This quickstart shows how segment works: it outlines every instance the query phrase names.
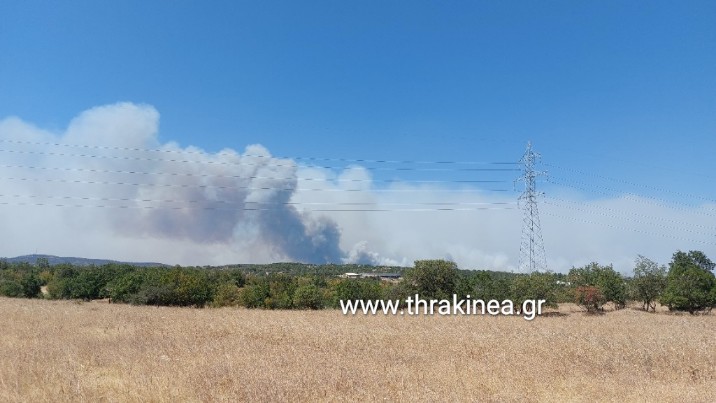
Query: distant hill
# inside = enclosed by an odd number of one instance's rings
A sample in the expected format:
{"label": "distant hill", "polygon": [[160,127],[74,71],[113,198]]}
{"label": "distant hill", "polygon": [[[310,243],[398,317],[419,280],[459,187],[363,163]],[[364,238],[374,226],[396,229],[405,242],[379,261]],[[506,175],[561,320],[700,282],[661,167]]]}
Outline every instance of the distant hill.
{"label": "distant hill", "polygon": [[112,263],[127,264],[138,266],[166,266],[165,264],[152,262],[123,262],[105,259],[92,259],[77,257],[61,257],[52,255],[33,254],[27,255],[10,258],[0,258],[0,260],[4,260],[10,263],[17,263],[26,262],[31,264],[35,264],[38,258],[46,258],[50,265],[63,264],[67,263],[78,266],[101,265]]}

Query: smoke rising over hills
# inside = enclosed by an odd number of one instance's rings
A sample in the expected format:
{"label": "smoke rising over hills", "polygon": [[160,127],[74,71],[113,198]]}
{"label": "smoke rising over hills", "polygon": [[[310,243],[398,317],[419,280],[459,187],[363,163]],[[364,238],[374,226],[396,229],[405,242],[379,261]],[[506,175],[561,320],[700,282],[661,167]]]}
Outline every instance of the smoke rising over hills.
{"label": "smoke rising over hills", "polygon": [[181,147],[174,143],[160,144],[157,139],[159,114],[152,106],[121,103],[89,109],[74,119],[64,133],[54,134],[33,127],[15,118],[0,122],[0,137],[9,153],[10,179],[4,178],[4,192],[16,195],[19,203],[34,204],[76,205],[73,211],[64,211],[68,220],[96,226],[127,238],[178,240],[194,243],[256,248],[269,259],[318,263],[341,262],[344,256],[339,246],[340,232],[335,222],[327,218],[301,213],[289,202],[297,187],[296,164],[290,160],[273,158],[261,145],[249,145],[242,154],[228,148],[213,154],[194,147]]}
{"label": "smoke rising over hills", "polygon": [[[158,140],[159,114],[152,106],[121,103],[88,109],[72,120],[66,129],[51,132],[14,117],[0,119],[0,220],[4,234],[0,255],[11,256],[40,253],[64,256],[98,257],[126,261],[157,261],[169,264],[208,265],[294,261],[309,263],[345,263],[411,265],[415,259],[452,258],[461,268],[514,270],[518,263],[521,218],[519,209],[494,209],[444,212],[424,205],[514,203],[517,195],[488,193],[475,186],[395,181],[377,188],[370,169],[355,164],[338,170],[298,164],[294,160],[275,157],[262,145],[249,145],[242,151],[227,149],[215,152]],[[628,274],[638,253],[660,262],[667,262],[674,251],[698,249],[713,257],[713,230],[716,226],[716,204],[708,202],[692,206],[672,205],[634,195],[617,195],[593,200],[566,188],[552,188],[549,196],[559,202],[539,205],[549,269],[562,271],[594,261],[614,264],[616,269]],[[330,211],[339,205],[350,206],[343,211]],[[399,209],[419,207],[419,213]]]}

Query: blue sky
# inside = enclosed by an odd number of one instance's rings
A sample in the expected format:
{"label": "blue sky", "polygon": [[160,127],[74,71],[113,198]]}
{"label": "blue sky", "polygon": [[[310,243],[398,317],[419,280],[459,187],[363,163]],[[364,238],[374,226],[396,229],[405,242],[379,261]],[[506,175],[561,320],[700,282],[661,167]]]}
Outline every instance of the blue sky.
{"label": "blue sky", "polygon": [[[159,139],[216,152],[223,148],[242,150],[249,144],[263,144],[274,156],[446,161],[517,161],[531,139],[555,181],[563,181],[563,186],[542,185],[550,193],[591,200],[633,193],[682,206],[696,206],[715,197],[716,95],[716,4],[708,1],[552,1],[548,2],[438,1],[270,1],[238,2],[144,1],[92,2],[5,1],[0,4],[0,119],[13,115],[38,127],[59,133],[83,110],[123,101],[154,106],[161,116]],[[466,178],[464,173],[373,171],[373,178],[457,180]],[[512,180],[512,174],[480,174],[479,178]],[[565,188],[565,182],[582,188]]]}

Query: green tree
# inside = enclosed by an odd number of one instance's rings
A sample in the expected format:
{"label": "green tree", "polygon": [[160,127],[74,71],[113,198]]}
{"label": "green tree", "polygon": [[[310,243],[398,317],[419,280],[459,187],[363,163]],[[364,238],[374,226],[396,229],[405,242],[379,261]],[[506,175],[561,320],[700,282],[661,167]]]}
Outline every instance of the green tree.
{"label": "green tree", "polygon": [[599,298],[592,298],[597,302],[601,301],[614,303],[615,308],[619,309],[625,306],[627,298],[627,291],[626,282],[622,276],[613,269],[612,265],[603,266],[593,262],[583,267],[571,269],[568,275],[568,279],[576,291],[575,296],[579,299],[581,294],[597,295],[587,288],[579,292],[578,287],[595,287],[599,290]]}
{"label": "green tree", "polygon": [[631,295],[634,300],[642,302],[642,309],[655,311],[657,302],[661,296],[667,284],[667,270],[665,266],[660,266],[655,262],[643,256],[639,255],[636,261],[633,277],[630,283]]}
{"label": "green tree", "polygon": [[716,303],[716,280],[713,273],[714,263],[699,251],[691,251],[687,253],[678,250],[673,256],[669,266],[669,271],[667,277],[667,284],[661,299],[662,304],[666,305],[672,310],[687,311],[692,314],[705,310],[710,310]]}
{"label": "green tree", "polygon": [[599,273],[597,286],[599,287],[606,301],[613,303],[616,309],[621,309],[626,306],[627,298],[627,288],[625,279],[609,265],[609,266],[603,268],[603,270]]}
{"label": "green tree", "polygon": [[110,281],[105,285],[105,292],[112,302],[130,302],[133,298],[140,290],[145,281],[147,271],[156,270],[154,269],[147,269],[143,272],[130,268],[119,273]]}
{"label": "green tree", "polygon": [[241,293],[240,302],[242,306],[249,308],[262,308],[266,307],[265,302],[270,297],[270,289],[268,281],[265,277],[259,277],[253,276],[248,278],[246,286],[241,289]]}
{"label": "green tree", "polygon": [[264,306],[270,309],[291,309],[293,306],[293,296],[297,286],[297,282],[295,277],[291,275],[282,273],[268,275],[269,291],[269,296],[266,300]]}
{"label": "green tree", "polygon": [[22,285],[18,282],[13,280],[7,279],[0,279],[0,295],[8,297],[13,297],[15,298],[20,297],[24,297],[24,291]]}
{"label": "green tree", "polygon": [[293,304],[295,308],[302,309],[322,309],[324,304],[323,297],[320,289],[316,286],[312,284],[299,286],[295,291],[293,298]]}
{"label": "green tree", "polygon": [[6,263],[0,263],[0,295],[11,297],[19,297],[32,298],[37,297],[40,293],[41,282],[37,275],[37,269],[26,263],[13,264],[11,265]]}
{"label": "green tree", "polygon": [[333,285],[333,307],[340,307],[340,301],[375,300],[382,298],[383,294],[380,281],[372,279],[342,279]]}
{"label": "green tree", "polygon": [[236,306],[240,304],[241,296],[240,288],[235,285],[235,283],[228,283],[228,282],[219,285],[216,290],[211,306],[216,307],[232,306]]}
{"label": "green tree", "polygon": [[403,281],[409,288],[410,292],[419,294],[422,299],[451,299],[453,294],[457,292],[458,278],[459,276],[457,266],[454,262],[443,260],[416,260],[414,268],[406,270]]}
{"label": "green tree", "polygon": [[[371,299],[378,299],[382,298],[388,300],[397,301],[398,305],[403,308],[405,307],[405,300],[411,295],[411,291],[412,287],[410,287],[403,281],[395,283],[390,283],[384,282],[379,284],[379,292],[378,297]],[[336,304],[338,303],[336,300]]]}
{"label": "green tree", "polygon": [[172,289],[167,284],[144,284],[140,290],[135,294],[129,296],[129,300],[130,304],[139,305],[169,306],[174,305],[175,297]]}
{"label": "green tree", "polygon": [[511,289],[512,299],[516,306],[520,306],[527,300],[545,300],[545,306],[552,307],[556,307],[556,280],[552,273],[546,272],[547,273],[534,272],[528,275],[522,275],[517,277],[513,280]]}
{"label": "green tree", "polygon": [[499,276],[494,273],[486,271],[473,271],[461,277],[459,289],[459,293],[463,298],[470,294],[470,299],[495,300],[500,301],[511,298],[511,294],[512,280],[504,276]]}
{"label": "green tree", "polygon": [[69,290],[69,298],[88,300],[103,298],[105,287],[110,277],[109,273],[103,273],[103,268],[94,267],[84,268],[78,271],[77,275],[72,278],[67,285]]}
{"label": "green tree", "polygon": [[212,288],[208,280],[205,270],[189,269],[172,269],[169,276],[169,285],[173,288],[174,297],[170,305],[191,306],[203,307],[207,303],[211,301],[213,297]]}
{"label": "green tree", "polygon": [[41,281],[37,275],[36,276],[33,272],[26,273],[21,277],[20,284],[23,290],[23,295],[28,298],[34,298],[41,294]]}
{"label": "green tree", "polygon": [[57,299],[68,299],[73,298],[72,296],[73,290],[72,290],[74,278],[78,276],[78,269],[69,264],[56,265],[53,277],[48,283],[48,289],[50,298]]}

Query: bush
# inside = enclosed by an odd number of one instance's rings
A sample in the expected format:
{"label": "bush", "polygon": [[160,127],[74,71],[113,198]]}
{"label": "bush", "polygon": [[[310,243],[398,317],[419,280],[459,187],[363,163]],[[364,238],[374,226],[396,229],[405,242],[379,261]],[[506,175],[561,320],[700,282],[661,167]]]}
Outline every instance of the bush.
{"label": "bush", "polygon": [[289,309],[293,308],[293,301],[294,293],[297,287],[297,282],[295,277],[287,274],[272,274],[267,277],[269,285],[269,297],[265,299],[264,306],[270,309]]}
{"label": "bush", "polygon": [[123,273],[118,275],[105,286],[105,291],[110,300],[116,302],[125,302],[136,301],[135,296],[140,290],[145,280],[145,275],[134,270],[128,270]]}
{"label": "bush", "polygon": [[146,305],[165,306],[176,305],[173,291],[168,285],[147,285],[141,289],[138,293],[129,296],[129,302],[134,305]]}
{"label": "bush", "polygon": [[607,302],[605,298],[598,287],[592,286],[580,286],[575,289],[575,302],[587,310],[587,312],[594,313],[599,312],[603,310],[603,305]]}
{"label": "bush", "polygon": [[[569,282],[576,287],[596,287],[599,291],[599,296],[605,301],[602,303],[613,302],[616,309],[622,308],[626,305],[627,295],[627,290],[626,283],[622,276],[614,270],[611,265],[606,266],[602,266],[594,262],[581,268],[575,268],[571,269],[568,275]],[[575,295],[579,295],[580,291],[575,291]]]}
{"label": "bush", "polygon": [[404,281],[409,288],[410,293],[417,293],[422,299],[452,299],[452,295],[456,293],[459,278],[457,266],[454,262],[443,260],[417,260],[414,267],[406,271],[404,277]]}
{"label": "bush", "polygon": [[240,300],[240,305],[249,308],[259,308],[266,307],[265,302],[270,296],[270,290],[268,282],[265,278],[251,278],[245,287],[241,289]]}
{"label": "bush", "polygon": [[554,277],[551,273],[544,273],[534,272],[528,275],[523,275],[514,279],[512,285],[512,299],[516,306],[521,306],[527,300],[545,300],[545,306],[550,307],[556,307],[556,281]]}
{"label": "bush", "polygon": [[661,298],[662,304],[667,305],[670,310],[687,311],[692,314],[701,311],[709,311],[716,303],[716,279],[711,271],[715,266],[701,251],[691,251],[687,253],[678,251],[673,256],[667,277],[667,285]]}
{"label": "bush", "polygon": [[364,300],[364,301],[381,299],[383,296],[383,291],[379,280],[367,279],[342,279],[333,286],[333,298],[332,305],[339,308],[341,300],[345,301]]}
{"label": "bush", "polygon": [[486,271],[477,271],[462,279],[461,283],[465,284],[460,292],[460,296],[465,298],[468,294],[473,299],[480,299],[485,301],[494,300],[502,301],[510,298],[512,285],[510,280],[504,277],[500,277]]}
{"label": "bush", "polygon": [[174,293],[174,297],[170,305],[203,307],[207,303],[211,301],[213,297],[212,289],[205,271],[193,269],[172,269],[168,277],[168,285],[173,288]]}
{"label": "bush", "polygon": [[21,297],[25,297],[24,291],[22,286],[19,282],[11,280],[0,280],[0,295],[8,297],[12,297],[14,298]]}
{"label": "bush", "polygon": [[380,288],[381,295],[383,296],[374,298],[375,299],[383,298],[387,300],[398,301],[399,306],[404,309],[405,305],[405,301],[410,295],[410,290],[408,286],[403,282],[393,283],[394,284],[389,283]]}
{"label": "bush", "polygon": [[50,298],[55,299],[67,299],[72,298],[72,291],[71,289],[74,278],[78,275],[77,271],[72,265],[66,264],[54,266],[54,273],[52,278],[48,283],[48,290]]}
{"label": "bush", "polygon": [[304,285],[297,288],[294,293],[293,302],[294,307],[300,309],[320,309],[324,306],[323,300],[323,296],[319,288],[312,284],[310,285]]}
{"label": "bush", "polygon": [[70,284],[69,283],[70,298],[77,299],[82,299],[86,301],[105,297],[105,287],[110,276],[105,276],[106,273],[103,273],[103,268],[91,267],[79,271],[76,277],[75,276]]}
{"label": "bush", "polygon": [[41,294],[41,282],[40,278],[33,273],[27,273],[20,279],[20,284],[23,290],[23,296],[29,298],[35,298]]}
{"label": "bush", "polygon": [[19,265],[14,267],[8,266],[6,269],[0,270],[0,295],[10,297],[21,297],[32,298],[37,297],[41,290],[40,281],[35,272],[35,269],[27,265]]}
{"label": "bush", "polygon": [[225,283],[218,286],[215,293],[211,306],[215,307],[236,306],[240,304],[241,300],[241,295],[240,288],[233,283]]}

